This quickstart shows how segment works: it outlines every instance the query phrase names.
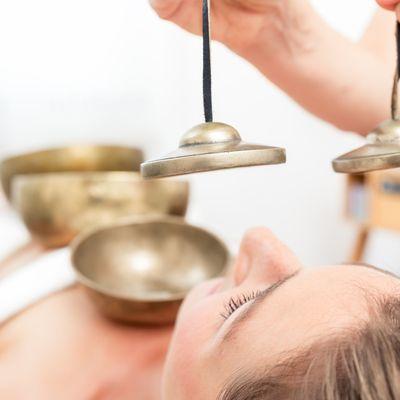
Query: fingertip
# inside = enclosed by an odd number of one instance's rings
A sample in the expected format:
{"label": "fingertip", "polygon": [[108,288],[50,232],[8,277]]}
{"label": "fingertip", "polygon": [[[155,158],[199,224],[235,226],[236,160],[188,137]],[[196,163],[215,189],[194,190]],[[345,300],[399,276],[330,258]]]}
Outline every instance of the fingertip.
{"label": "fingertip", "polygon": [[400,2],[399,0],[377,0],[377,3],[382,7],[388,10],[394,11],[396,8],[396,7]]}

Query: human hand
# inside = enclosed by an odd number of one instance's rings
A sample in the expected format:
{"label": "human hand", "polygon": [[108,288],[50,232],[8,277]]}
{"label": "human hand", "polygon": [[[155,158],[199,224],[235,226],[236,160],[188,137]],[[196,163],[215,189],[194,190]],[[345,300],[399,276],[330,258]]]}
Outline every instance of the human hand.
{"label": "human hand", "polygon": [[[240,53],[246,47],[257,41],[258,36],[268,30],[274,31],[282,29],[283,25],[297,13],[297,10],[301,10],[302,4],[306,4],[306,0],[220,0],[216,1],[211,1],[211,8],[212,18],[211,29],[213,39],[220,41],[235,51]],[[149,0],[152,6],[161,18],[171,21],[189,32],[200,35],[202,30],[201,17],[202,4],[201,0]]]}
{"label": "human hand", "polygon": [[148,329],[135,328],[113,323],[99,315],[80,288],[74,288],[54,295],[36,305],[5,325],[0,331],[0,398],[12,400],[38,399],[43,400],[101,400],[159,400],[161,371],[172,331],[172,327]]}
{"label": "human hand", "polygon": [[377,0],[377,3],[382,7],[391,10],[395,10],[397,5],[400,3],[400,0]]}
{"label": "human hand", "polygon": [[[390,95],[392,84],[390,76],[392,72],[393,48],[387,44],[393,42],[393,28],[390,14],[381,10],[374,19],[368,31],[369,40],[364,40],[360,43],[349,40],[330,26],[313,7],[308,0],[211,0],[211,31],[213,38],[223,43],[234,52],[252,64],[267,78],[310,112],[344,130],[366,134],[380,122],[389,117],[387,99]],[[201,34],[201,0],[149,0],[159,16],[172,22],[195,34]],[[393,8],[400,0],[377,0],[382,6]]]}

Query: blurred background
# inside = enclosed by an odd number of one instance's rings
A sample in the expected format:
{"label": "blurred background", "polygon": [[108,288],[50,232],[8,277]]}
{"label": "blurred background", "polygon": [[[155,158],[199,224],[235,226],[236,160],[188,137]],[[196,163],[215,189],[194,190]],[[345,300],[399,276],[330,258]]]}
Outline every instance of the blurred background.
{"label": "blurred background", "polygon": [[[180,137],[185,131],[203,120],[201,82],[201,40],[158,18],[145,0],[35,0],[2,0],[0,17],[0,157],[25,151],[74,143],[103,143],[124,144],[142,147],[148,159],[176,149]],[[220,234],[235,252],[245,229],[260,225],[268,226],[296,252],[306,264],[311,266],[346,261],[356,235],[356,226],[345,220],[343,212],[345,177],[334,174],[330,160],[364,142],[354,134],[341,132],[307,113],[263,77],[257,70],[218,43],[214,43],[212,51],[215,120],[233,124],[248,141],[286,147],[288,159],[287,165],[216,172],[191,176],[192,194],[189,220]],[[375,10],[374,0],[337,1],[313,0],[314,6],[336,30],[355,40],[359,38]],[[396,246],[398,235],[385,231],[374,231],[366,258],[368,262],[400,272],[400,246]],[[0,258],[28,239],[28,234],[4,200],[0,208]]]}

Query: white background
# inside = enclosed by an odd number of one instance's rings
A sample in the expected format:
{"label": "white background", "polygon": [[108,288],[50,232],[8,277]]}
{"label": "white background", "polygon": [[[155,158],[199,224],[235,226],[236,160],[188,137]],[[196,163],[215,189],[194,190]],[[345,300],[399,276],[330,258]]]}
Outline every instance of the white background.
{"label": "white background", "polygon": [[[49,146],[80,142],[122,143],[144,147],[149,159],[175,149],[182,133],[202,120],[201,77],[201,40],[182,31],[173,25],[158,19],[145,0],[0,0],[0,151],[2,155]],[[256,225],[266,225],[274,231],[310,266],[345,261],[354,239],[355,226],[344,220],[343,212],[344,177],[333,173],[330,163],[334,157],[362,143],[361,139],[351,134],[343,133],[311,116],[271,84],[250,65],[219,44],[213,44],[214,106],[216,119],[234,125],[248,141],[287,147],[288,165],[217,172],[190,177],[193,191],[191,219],[221,234],[234,249],[245,230]],[[358,39],[376,8],[374,0],[314,0],[315,7],[336,28],[354,40]],[[374,235],[368,255],[368,261],[400,272],[399,236],[382,232]],[[25,239],[26,234],[10,211],[3,208],[0,223],[0,256]]]}

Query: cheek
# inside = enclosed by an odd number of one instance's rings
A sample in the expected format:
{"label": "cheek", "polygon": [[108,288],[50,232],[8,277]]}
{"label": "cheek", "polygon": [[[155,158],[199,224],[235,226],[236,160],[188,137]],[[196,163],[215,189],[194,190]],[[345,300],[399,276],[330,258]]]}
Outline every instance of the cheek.
{"label": "cheek", "polygon": [[206,298],[194,304],[192,303],[193,297],[199,296],[199,292],[193,292],[183,306],[176,325],[173,339],[170,347],[165,369],[164,384],[167,399],[182,399],[193,398],[193,393],[199,393],[199,399],[207,386],[207,377],[203,375],[208,370],[206,352],[207,346],[215,335],[216,327],[220,305],[216,298]]}

